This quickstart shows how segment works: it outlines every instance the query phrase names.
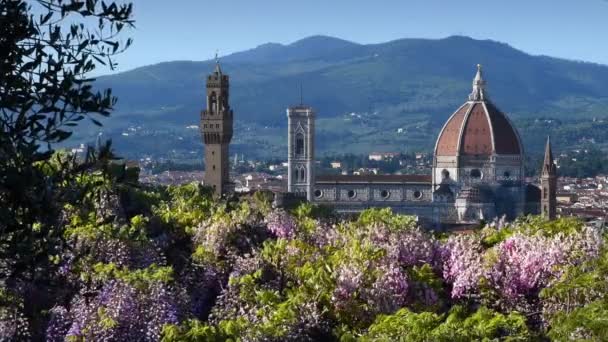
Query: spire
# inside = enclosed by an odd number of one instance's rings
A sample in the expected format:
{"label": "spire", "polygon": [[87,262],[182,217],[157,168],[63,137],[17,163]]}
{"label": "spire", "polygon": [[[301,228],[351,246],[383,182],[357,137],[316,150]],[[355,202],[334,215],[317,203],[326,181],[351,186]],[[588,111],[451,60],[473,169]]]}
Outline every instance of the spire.
{"label": "spire", "polygon": [[473,88],[472,92],[469,96],[469,101],[485,101],[485,87],[486,83],[483,77],[482,72],[482,68],[481,64],[477,64],[477,72],[473,81]]}
{"label": "spire", "polygon": [[214,72],[215,73],[221,75],[222,73],[220,66],[220,62],[219,60],[218,53],[217,50],[215,54],[216,66]]}
{"label": "spire", "polygon": [[554,162],[551,146],[550,138],[548,136],[547,139],[545,151],[542,174],[545,175],[555,175],[556,173],[556,168]]}

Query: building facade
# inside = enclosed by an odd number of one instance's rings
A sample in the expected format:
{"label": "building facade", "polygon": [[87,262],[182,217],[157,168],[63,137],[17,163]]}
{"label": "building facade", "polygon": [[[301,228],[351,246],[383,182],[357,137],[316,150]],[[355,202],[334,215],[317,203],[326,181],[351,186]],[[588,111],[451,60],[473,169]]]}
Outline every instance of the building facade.
{"label": "building facade", "polygon": [[312,190],[315,178],[314,171],[314,153],[315,131],[314,126],[315,120],[315,113],[311,107],[301,106],[297,106],[287,109],[288,125],[288,192],[307,197],[307,201],[312,201]]}
{"label": "building facade", "polygon": [[[306,122],[306,127],[289,117],[289,192],[306,192],[309,201],[334,207],[339,212],[352,214],[371,207],[391,207],[394,212],[418,216],[419,220],[436,225],[454,225],[471,224],[504,216],[511,219],[523,214],[537,214],[540,210],[540,191],[537,186],[524,183],[524,150],[518,133],[507,116],[503,113],[489,100],[481,68],[478,64],[471,92],[466,102],[451,115],[440,132],[435,145],[432,171],[431,175],[334,175],[330,176],[314,175],[312,159],[306,161],[307,173],[312,178],[300,178],[305,184],[292,181],[304,161],[292,158],[299,153],[297,139],[307,142],[309,147],[314,148],[314,114]],[[306,154],[314,158],[314,149]]]}
{"label": "building facade", "polygon": [[233,133],[233,112],[229,104],[229,79],[228,75],[223,74],[218,60],[215,69],[213,73],[207,77],[206,92],[206,108],[201,113],[201,119],[200,128],[203,142],[205,146],[205,171],[203,184],[212,187],[215,195],[219,197],[225,194],[231,190],[231,184],[229,178],[229,145],[231,141]]}

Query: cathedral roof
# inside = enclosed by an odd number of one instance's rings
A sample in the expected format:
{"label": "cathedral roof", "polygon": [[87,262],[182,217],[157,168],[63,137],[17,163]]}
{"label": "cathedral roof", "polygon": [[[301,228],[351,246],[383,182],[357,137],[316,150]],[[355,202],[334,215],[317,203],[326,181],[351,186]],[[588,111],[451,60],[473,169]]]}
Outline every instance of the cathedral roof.
{"label": "cathedral roof", "polygon": [[437,140],[435,151],[435,156],[456,156],[471,155],[475,156],[508,155],[517,155],[523,153],[518,135],[508,118],[493,103],[488,100],[482,73],[480,65],[473,81],[473,91],[469,96],[469,100],[460,107],[448,120],[444,126]]}
{"label": "cathedral roof", "polygon": [[317,183],[375,183],[390,184],[388,183],[396,184],[411,183],[426,184],[431,183],[432,180],[430,175],[319,175],[315,178]]}

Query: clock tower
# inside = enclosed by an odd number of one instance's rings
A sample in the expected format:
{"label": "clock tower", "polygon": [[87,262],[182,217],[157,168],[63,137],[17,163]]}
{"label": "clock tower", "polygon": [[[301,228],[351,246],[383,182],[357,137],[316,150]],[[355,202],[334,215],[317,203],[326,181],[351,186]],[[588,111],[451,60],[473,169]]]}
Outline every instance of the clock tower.
{"label": "clock tower", "polygon": [[200,128],[203,142],[205,146],[205,166],[204,185],[213,187],[215,196],[220,197],[228,192],[230,187],[229,178],[229,145],[231,141],[233,133],[233,112],[229,104],[229,79],[228,75],[223,74],[218,60],[216,58],[216,66],[214,72],[207,77],[206,94],[206,109],[202,111]]}

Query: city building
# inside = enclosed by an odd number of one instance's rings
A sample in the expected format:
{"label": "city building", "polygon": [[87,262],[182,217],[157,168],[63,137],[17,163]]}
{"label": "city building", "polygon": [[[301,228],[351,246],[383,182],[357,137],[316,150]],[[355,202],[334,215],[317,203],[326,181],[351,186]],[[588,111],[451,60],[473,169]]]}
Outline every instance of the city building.
{"label": "city building", "polygon": [[[315,175],[311,167],[314,156],[314,111],[311,107],[300,106],[288,109],[289,130],[288,139],[289,166],[288,191],[306,197],[310,202],[332,206],[340,213],[355,213],[373,207],[391,207],[394,212],[418,216],[419,220],[435,225],[456,225],[471,224],[504,216],[511,219],[523,214],[540,214],[541,190],[536,186],[525,182],[523,166],[524,152],[520,137],[508,117],[489,100],[480,65],[477,72],[473,81],[473,89],[466,102],[456,110],[444,125],[437,139],[434,151],[432,173],[427,175]],[[555,190],[546,194],[552,198],[548,205],[555,202]]]}
{"label": "city building", "polygon": [[228,75],[223,74],[218,60],[216,60],[216,66],[214,72],[207,77],[206,94],[206,98],[207,104],[206,109],[201,112],[201,121],[200,128],[202,137],[205,147],[205,171],[203,184],[212,187],[216,196],[219,197],[234,189],[229,179],[229,145],[232,138],[233,130],[233,112],[229,104],[229,79]]}
{"label": "city building", "polygon": [[541,212],[543,217],[551,219],[555,219],[557,210],[557,202],[556,198],[557,188],[557,169],[553,159],[553,157],[550,140],[548,138],[547,140],[543,165],[541,176]]}
{"label": "city building", "polygon": [[288,123],[288,192],[302,195],[307,197],[307,200],[312,201],[312,188],[314,181],[314,122],[315,114],[311,107],[298,106],[287,109]]}

